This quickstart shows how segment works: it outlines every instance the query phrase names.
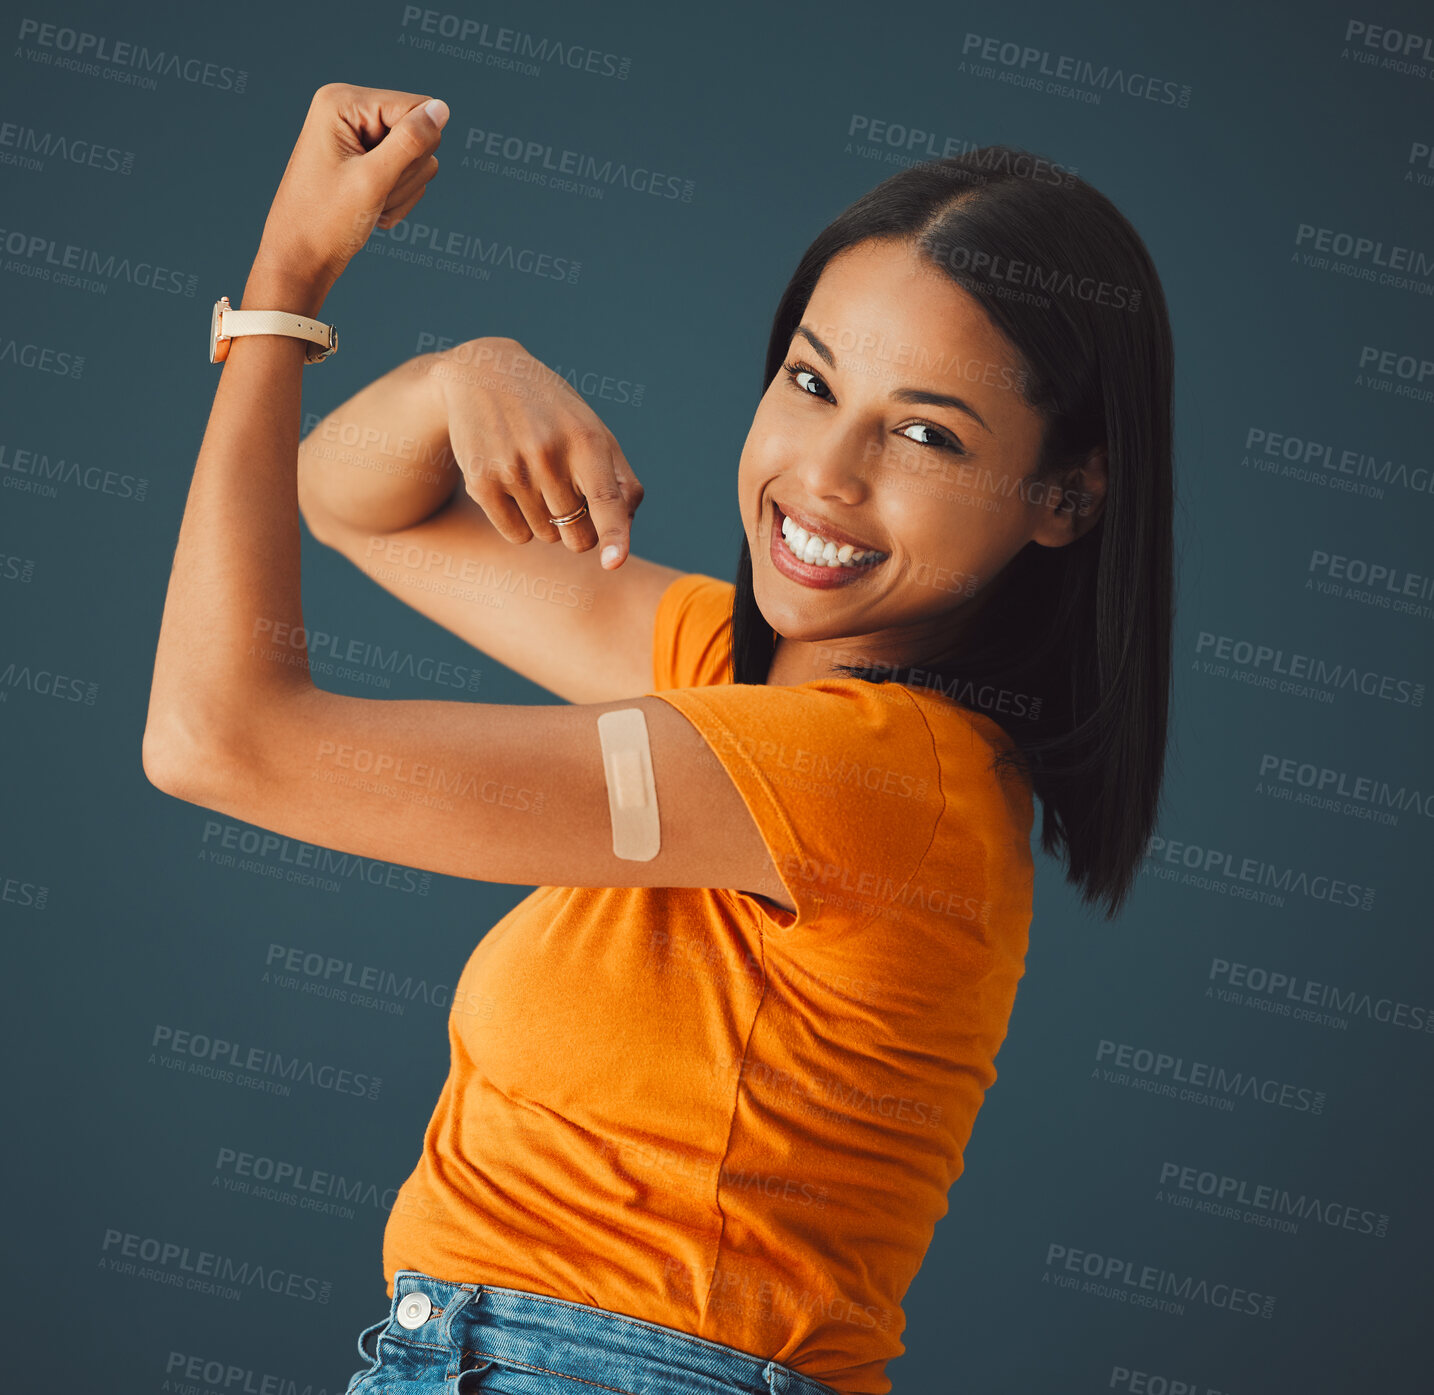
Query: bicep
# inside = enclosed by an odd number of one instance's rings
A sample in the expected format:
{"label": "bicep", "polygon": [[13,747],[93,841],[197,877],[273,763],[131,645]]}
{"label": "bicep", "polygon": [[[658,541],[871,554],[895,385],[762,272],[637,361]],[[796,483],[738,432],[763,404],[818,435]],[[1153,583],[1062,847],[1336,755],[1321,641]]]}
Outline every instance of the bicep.
{"label": "bicep", "polygon": [[322,520],[323,540],[390,593],[479,650],[552,693],[571,702],[601,702],[648,691],[652,686],[652,645],[657,608],[665,589],[683,572],[632,554],[613,572],[600,568],[597,549],[578,554],[560,544],[508,542],[495,528],[479,504],[460,488],[447,505],[420,523],[393,532],[374,533],[330,519]]}
{"label": "bicep", "polygon": [[[750,892],[794,909],[754,820],[736,786],[687,718],[659,698],[647,696],[583,705],[533,706],[354,698],[313,689],[278,703],[166,786],[177,796],[296,840],[351,854],[459,877],[520,885],[717,887]],[[660,823],[660,851],[646,862],[616,856],[597,717],[629,706],[642,710],[648,731]]]}

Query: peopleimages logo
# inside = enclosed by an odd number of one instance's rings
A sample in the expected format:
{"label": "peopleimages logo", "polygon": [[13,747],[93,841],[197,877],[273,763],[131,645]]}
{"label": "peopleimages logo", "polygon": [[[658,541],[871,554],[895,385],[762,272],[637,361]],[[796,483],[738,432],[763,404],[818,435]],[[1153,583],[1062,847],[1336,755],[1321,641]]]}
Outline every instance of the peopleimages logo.
{"label": "peopleimages logo", "polygon": [[502,68],[529,76],[540,76],[539,63],[549,63],[598,76],[626,80],[631,70],[631,56],[610,53],[583,45],[536,34],[464,15],[406,3],[403,7],[399,43],[410,48]]}
{"label": "peopleimages logo", "polygon": [[121,282],[147,290],[189,297],[195,296],[198,280],[197,274],[164,267],[148,260],[137,260],[73,243],[62,243],[47,235],[10,228],[0,228],[0,251],[17,260],[6,264],[4,269],[18,275],[107,294],[110,283]]}
{"label": "peopleimages logo", "polygon": [[0,338],[0,366],[18,367],[74,381],[82,380],[85,357],[70,350],[64,350],[30,341],[22,342],[13,338]]}
{"label": "peopleimages logo", "polygon": [[205,1386],[213,1392],[224,1392],[228,1395],[328,1395],[327,1388],[320,1384],[200,1355],[170,1350],[165,1357],[165,1381],[158,1389],[181,1395],[199,1395]]}
{"label": "peopleimages logo", "polygon": [[1360,45],[1379,52],[1404,58],[1434,62],[1434,38],[1361,20],[1349,19],[1344,36],[1346,44]]}
{"label": "peopleimages logo", "polygon": [[401,1016],[407,1003],[416,1002],[441,1010],[450,1010],[456,1015],[472,1015],[488,1021],[493,1015],[497,1000],[491,996],[441,982],[432,983],[407,971],[401,979],[396,971],[292,946],[271,942],[265,954],[261,982],[269,982],[314,996],[379,1007]]}
{"label": "peopleimages logo", "polygon": [[1077,277],[1075,273],[1063,267],[1055,267],[990,253],[983,247],[941,242],[927,247],[928,259],[957,273],[968,273],[987,282],[997,282],[1035,289],[1048,294],[1069,296],[1086,302],[1133,312],[1139,310],[1143,302],[1143,290],[1138,287],[1129,287],[1088,276]]}
{"label": "peopleimages logo", "polygon": [[[599,369],[564,366],[559,361],[545,362],[524,354],[515,354],[501,345],[484,340],[458,340],[429,331],[419,331],[414,353],[443,355],[443,363],[430,366],[429,372],[438,376],[473,382],[472,377],[454,370],[472,365],[483,376],[477,379],[480,386],[500,385],[504,391],[520,395],[537,395],[526,391],[530,386],[539,391],[558,377],[582,396],[634,407],[642,406],[647,384]],[[504,378],[513,380],[511,385],[502,385]],[[361,429],[366,433],[374,429],[366,425]]]}
{"label": "peopleimages logo", "polygon": [[4,870],[0,868],[0,902],[20,906],[37,911],[44,910],[47,906],[50,890],[48,886],[6,874]]}
{"label": "peopleimages logo", "polygon": [[1244,1098],[1281,1108],[1318,1115],[1323,1114],[1327,1093],[1241,1070],[1236,1070],[1143,1047],[1101,1039],[1098,1043],[1092,1077],[1106,1083],[1121,1084],[1193,1103],[1205,1104],[1228,1111],[1233,1110],[1237,1099]]}
{"label": "peopleimages logo", "polygon": [[[1434,144],[1419,139],[1410,143],[1404,182],[1417,183],[1426,187],[1434,187]],[[1413,167],[1423,163],[1426,168],[1417,170]]]}
{"label": "peopleimages logo", "polygon": [[390,246],[400,247],[410,255],[409,259],[441,271],[457,272],[485,279],[495,267],[554,280],[577,283],[582,263],[549,252],[484,238],[480,235],[457,229],[445,230],[432,225],[405,220],[388,229],[374,227],[364,250],[380,251]]}
{"label": "peopleimages logo", "polygon": [[1434,575],[1416,572],[1386,561],[1370,561],[1317,549],[1312,549],[1304,588],[1321,595],[1346,599],[1422,619],[1434,618],[1434,607],[1427,603],[1434,600]]}
{"label": "peopleimages logo", "polygon": [[[1088,1282],[1080,1286],[1078,1279],[1063,1285],[1126,1301],[1182,1313],[1184,1302],[1199,1303],[1243,1315],[1271,1318],[1276,1298],[1225,1282],[1178,1272],[1116,1256],[1110,1256],[1053,1243],[1048,1246],[1043,1282],[1058,1281],[1065,1275],[1083,1276]],[[1163,1304],[1157,1296],[1167,1296]]]}
{"label": "peopleimages logo", "polygon": [[[570,180],[591,181],[599,198],[609,186],[660,199],[691,203],[695,187],[694,180],[644,166],[555,145],[538,139],[492,131],[474,126],[466,132],[462,162],[467,167],[496,169],[498,160],[517,167],[542,182],[560,175],[553,187],[565,187]],[[487,157],[487,165],[480,163],[479,156]]]}
{"label": "peopleimages logo", "polygon": [[1300,222],[1296,228],[1294,258],[1312,269],[1332,271],[1353,279],[1426,295],[1434,294],[1434,281],[1427,279],[1434,274],[1434,256],[1422,249],[1402,246],[1364,235]]}
{"label": "peopleimages logo", "polygon": [[1064,97],[1077,88],[1093,89],[1085,96],[1096,105],[1107,91],[1137,99],[1184,108],[1190,106],[1191,86],[1138,71],[1066,55],[1055,55],[1049,50],[969,32],[964,35],[961,57],[969,61],[978,76],[995,75],[973,67],[978,59],[989,65],[997,65],[1018,79],[1016,86],[1032,85]]}
{"label": "peopleimages logo", "polygon": [[289,1081],[342,1094],[377,1099],[383,1078],[281,1053],[259,1045],[246,1047],[235,1041],[156,1023],[152,1035],[149,1062],[230,1083],[246,1085],[261,1092],[289,1096]]}
{"label": "peopleimages logo", "polygon": [[[1249,857],[1241,858],[1229,851],[1152,835],[1146,844],[1145,859],[1156,863],[1155,874],[1190,885],[1268,904],[1284,905],[1283,893],[1300,894],[1336,905],[1372,911],[1376,893],[1375,889],[1335,877],[1326,872],[1314,873]],[[1170,864],[1172,871],[1159,867],[1160,863]],[[1273,888],[1273,892],[1260,891],[1262,887]]]}
{"label": "peopleimages logo", "polygon": [[430,892],[433,873],[401,865],[383,862],[280,836],[267,831],[205,819],[200,858],[212,865],[238,868],[278,880],[332,890],[357,880],[372,886],[425,896]]}
{"label": "peopleimages logo", "polygon": [[1194,667],[1210,676],[1229,677],[1258,686],[1309,697],[1328,692],[1330,701],[1341,689],[1396,704],[1422,707],[1426,684],[1315,656],[1288,651],[1276,646],[1201,630],[1196,642]]}
{"label": "peopleimages logo", "polygon": [[[7,701],[12,691],[53,699],[67,703],[79,703],[89,706],[96,705],[99,691],[98,683],[41,665],[10,659],[0,671],[0,701]],[[0,654],[0,661],[7,657]]]}
{"label": "peopleimages logo", "polygon": [[248,72],[194,57],[187,57],[123,40],[27,17],[20,19],[17,39],[36,45],[36,55],[18,51],[21,56],[108,80],[124,81],[148,90],[157,89],[156,75],[243,95],[247,84]]}
{"label": "peopleimages logo", "polygon": [[[1335,490],[1383,499],[1383,485],[1392,485],[1418,493],[1434,493],[1434,467],[1426,465],[1413,466],[1332,443],[1251,426],[1246,432],[1244,462],[1249,468],[1324,485]],[[1429,366],[1434,372],[1434,359]]]}
{"label": "peopleimages logo", "polygon": [[1051,162],[1041,157],[988,146],[978,139],[949,135],[941,137],[920,127],[861,113],[852,113],[846,135],[875,147],[888,147],[888,153],[910,157],[911,161],[963,157],[964,170],[951,173],[953,178],[992,172],[1006,172],[1041,183],[1067,187],[1074,183],[1079,167]]}
{"label": "peopleimages logo", "polygon": [[[1236,1002],[1255,995],[1298,1019],[1303,1018],[1327,1025],[1328,1014],[1311,1010],[1316,1008],[1365,1018],[1415,1032],[1434,1033],[1434,1012],[1427,1007],[1352,989],[1346,990],[1284,971],[1212,957],[1205,996]],[[1227,985],[1222,990],[1214,987],[1215,982]]]}
{"label": "peopleimages logo", "polygon": [[1353,385],[1423,403],[1434,403],[1434,392],[1422,386],[1434,372],[1434,360],[1395,350],[1367,344],[1360,346],[1357,371]]}
{"label": "peopleimages logo", "polygon": [[[108,1228],[104,1233],[101,1262],[113,1272],[151,1279],[173,1286],[238,1298],[244,1289],[258,1288],[274,1294],[312,1302],[329,1303],[333,1282],[253,1261],[205,1250],[195,1250],[179,1242]],[[142,1270],[133,1260],[150,1267]]]}
{"label": "peopleimages logo", "polygon": [[444,660],[417,656],[367,640],[342,638],[330,632],[260,616],[252,624],[250,653],[266,658],[285,657],[284,650],[289,650],[295,667],[307,663],[310,669],[364,682],[377,687],[390,688],[392,677],[404,677],[471,692],[479,691],[482,670]]}
{"label": "peopleimages logo", "polygon": [[0,470],[3,474],[3,487],[50,498],[59,497],[55,482],[76,488],[140,502],[146,500],[149,478],[124,474],[96,465],[83,465],[77,460],[62,456],[52,458],[47,451],[15,446],[0,440]]}
{"label": "peopleimages logo", "polygon": [[[1388,1236],[1389,1215],[1308,1194],[1169,1161],[1160,1166],[1157,1201],[1170,1201],[1189,1210],[1292,1234],[1297,1232],[1301,1220],[1310,1220],[1327,1227],[1380,1238]],[[1170,1199],[1162,1194],[1171,1191]]]}
{"label": "peopleimages logo", "polygon": [[43,169],[45,160],[52,157],[63,163],[124,175],[132,174],[135,153],[69,134],[61,134],[49,129],[41,130],[11,121],[0,121],[0,162],[37,171]]}
{"label": "peopleimages logo", "polygon": [[1112,1366],[1106,1390],[1125,1392],[1129,1395],[1228,1395],[1230,1394],[1206,1382],[1171,1376],[1117,1363]]}
{"label": "peopleimages logo", "polygon": [[354,1220],[357,1206],[390,1213],[396,1205],[399,1187],[381,1188],[375,1183],[290,1161],[227,1146],[219,1146],[211,1185],[220,1190],[275,1201],[308,1211]]}
{"label": "peopleimages logo", "polygon": [[1396,787],[1391,781],[1344,771],[1266,752],[1261,755],[1256,793],[1264,793],[1264,783],[1290,787],[1283,792],[1290,801],[1325,811],[1345,813],[1380,823],[1397,824],[1399,816],[1391,811],[1411,812],[1434,819],[1434,788],[1426,790],[1401,784]]}

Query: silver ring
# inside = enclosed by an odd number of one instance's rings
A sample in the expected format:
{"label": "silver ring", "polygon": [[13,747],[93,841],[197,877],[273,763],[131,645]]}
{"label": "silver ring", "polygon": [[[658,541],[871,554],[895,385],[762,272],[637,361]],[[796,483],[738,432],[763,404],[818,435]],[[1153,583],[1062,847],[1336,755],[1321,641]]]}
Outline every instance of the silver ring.
{"label": "silver ring", "polygon": [[560,517],[549,517],[547,521],[551,524],[561,526],[575,522],[587,513],[587,504],[585,503],[575,511]]}

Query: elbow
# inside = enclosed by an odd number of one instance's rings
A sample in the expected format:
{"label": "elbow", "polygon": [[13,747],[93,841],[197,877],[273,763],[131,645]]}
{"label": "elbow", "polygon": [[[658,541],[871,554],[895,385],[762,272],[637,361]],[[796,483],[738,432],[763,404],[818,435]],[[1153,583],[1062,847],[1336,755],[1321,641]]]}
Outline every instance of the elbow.
{"label": "elbow", "polygon": [[144,775],[151,785],[162,792],[189,802],[203,804],[209,795],[207,787],[218,763],[181,724],[158,722],[152,719],[146,725],[142,740],[141,758]]}
{"label": "elbow", "polygon": [[315,497],[313,481],[304,469],[304,453],[301,449],[299,456],[299,467],[297,479],[297,501],[300,517],[312,537],[322,545],[330,546],[325,524],[325,514],[321,504]]}
{"label": "elbow", "polygon": [[183,779],[186,762],[179,756],[174,739],[162,731],[151,721],[145,727],[142,739],[141,757],[142,767],[145,777],[152,786],[165,794],[176,794]]}

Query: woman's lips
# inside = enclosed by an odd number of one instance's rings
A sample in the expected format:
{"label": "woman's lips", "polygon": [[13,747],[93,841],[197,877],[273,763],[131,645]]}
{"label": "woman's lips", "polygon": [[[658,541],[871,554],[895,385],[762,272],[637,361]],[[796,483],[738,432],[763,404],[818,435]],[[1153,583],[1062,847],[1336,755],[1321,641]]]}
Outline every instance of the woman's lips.
{"label": "woman's lips", "polygon": [[886,559],[878,562],[855,567],[833,567],[807,563],[796,558],[787,546],[781,531],[783,515],[774,501],[770,513],[771,525],[770,530],[769,555],[774,567],[791,580],[815,589],[829,589],[851,584],[885,563]]}

